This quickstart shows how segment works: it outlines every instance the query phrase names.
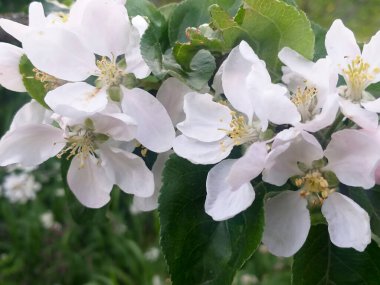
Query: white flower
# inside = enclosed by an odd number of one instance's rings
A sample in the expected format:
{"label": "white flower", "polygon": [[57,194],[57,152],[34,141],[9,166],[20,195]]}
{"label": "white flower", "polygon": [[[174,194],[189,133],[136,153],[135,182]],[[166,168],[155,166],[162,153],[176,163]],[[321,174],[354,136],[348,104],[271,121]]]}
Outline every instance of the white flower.
{"label": "white flower", "polygon": [[283,74],[282,79],[289,89],[291,95],[290,99],[296,106],[301,116],[301,121],[294,124],[298,129],[302,129],[311,132],[316,132],[330,125],[334,122],[339,107],[338,100],[338,94],[336,86],[338,79],[338,75],[333,67],[331,62],[328,58],[319,60],[315,63],[308,60],[296,52],[288,48],[283,48],[279,54],[280,60],[287,66],[283,67]]}
{"label": "white flower", "polygon": [[40,215],[40,221],[43,227],[48,230],[52,229],[59,230],[60,230],[62,226],[57,222],[55,220],[54,215],[51,211],[47,211]]}
{"label": "white flower", "polygon": [[321,206],[321,211],[327,221],[331,241],[337,246],[345,248],[352,247],[359,251],[364,251],[365,247],[371,242],[371,234],[369,217],[366,211],[349,198],[337,192],[330,185],[324,174],[324,169],[314,168],[312,162],[323,158],[323,151],[317,140],[307,132],[291,134],[292,130],[287,130],[276,138],[272,146],[272,150],[269,154],[263,175],[263,180],[273,184],[281,186],[292,176],[299,175],[294,184],[299,187],[300,191],[285,191],[268,200],[265,205],[265,219],[266,223],[262,241],[274,255],[289,257],[300,249],[306,240],[311,224],[310,219],[309,208]]}
{"label": "white flower", "polygon": [[339,101],[342,113],[361,127],[367,129],[375,129],[378,124],[378,114],[380,111],[380,99],[376,99],[369,93],[364,90],[371,84],[380,82],[380,61],[378,55],[378,51],[380,48],[380,34],[379,32],[372,38],[368,44],[364,44],[362,52],[356,42],[355,37],[351,30],[344,26],[341,20],[335,20],[326,35],[325,43],[328,56],[336,65],[339,72],[346,81],[347,86],[341,88],[341,96]]}
{"label": "white flower", "polygon": [[19,64],[23,53],[22,49],[12,45],[5,43],[0,43],[0,71],[1,69],[0,78],[0,84],[4,87],[12,91],[19,92],[25,92],[26,90],[22,80],[22,76],[19,70]]}
{"label": "white flower", "polygon": [[114,184],[118,185],[124,192],[143,197],[149,197],[153,194],[154,188],[153,175],[141,158],[132,153],[119,148],[118,143],[114,141],[120,138],[126,141],[132,141],[136,131],[136,123],[124,114],[113,114],[101,113],[81,123],[72,124],[72,120],[63,118],[58,121],[61,128],[42,123],[27,123],[9,131],[0,141],[0,166],[18,163],[28,166],[41,164],[49,158],[55,156],[61,157],[65,155],[72,159],[67,176],[68,185],[80,202],[88,207],[99,208],[106,204],[110,198],[109,194]]}
{"label": "white flower", "polygon": [[373,131],[346,129],[333,134],[330,142],[325,151],[325,155],[328,160],[327,170],[333,171],[341,182],[347,185],[369,189],[375,185],[376,179],[376,169],[378,169],[380,160],[380,150],[379,146],[380,140],[380,134],[379,130]]}
{"label": "white flower", "polygon": [[12,173],[6,176],[3,183],[3,195],[12,203],[18,203],[25,204],[27,201],[36,199],[36,192],[41,189],[40,183],[36,182],[34,176],[31,174],[23,172],[18,174]]}

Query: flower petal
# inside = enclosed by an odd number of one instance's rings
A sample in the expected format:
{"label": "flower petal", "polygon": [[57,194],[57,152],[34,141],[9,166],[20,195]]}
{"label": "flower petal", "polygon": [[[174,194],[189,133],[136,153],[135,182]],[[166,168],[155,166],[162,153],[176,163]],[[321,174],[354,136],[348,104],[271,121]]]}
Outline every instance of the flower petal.
{"label": "flower petal", "polygon": [[27,26],[7,19],[0,19],[0,25],[3,30],[12,36],[19,41],[22,42],[24,38],[28,33],[30,30],[31,29]]}
{"label": "flower petal", "polygon": [[[90,0],[82,5],[73,7],[70,16],[73,18],[72,21],[80,23],[79,34],[90,50],[96,54],[109,57],[110,59],[115,58],[125,53],[128,42],[128,35],[131,29],[127,11],[124,5],[112,0]],[[76,9],[80,9],[80,11],[76,11]]]}
{"label": "flower petal", "polygon": [[19,68],[20,61],[23,54],[23,50],[15,46],[5,43],[0,43],[0,84],[7,89],[17,92],[26,92],[26,88],[25,88],[23,83],[22,76],[20,73]]}
{"label": "flower petal", "polygon": [[333,171],[341,182],[347,185],[358,187],[362,187],[366,189],[372,188],[375,184],[375,170],[380,158],[380,151],[378,142],[373,135],[363,131],[345,129],[332,134],[332,138],[325,151],[325,157],[329,160],[326,169]]}
{"label": "flower petal", "polygon": [[251,120],[253,115],[253,106],[250,97],[250,91],[246,83],[246,79],[250,72],[251,73],[253,62],[249,59],[257,57],[246,42],[242,41],[239,46],[234,48],[230,53],[223,65],[222,78],[222,83],[224,92],[228,100],[235,109],[246,114],[249,120]]}
{"label": "flower petal", "polygon": [[[370,64],[370,69],[380,68],[380,60],[378,54],[379,49],[380,51],[380,31],[373,36],[367,44],[364,44],[363,48],[362,57],[364,61]],[[380,74],[377,72],[374,79],[370,81],[372,82],[370,83],[376,83],[380,81]]]}
{"label": "flower petal", "polygon": [[47,93],[45,100],[47,104],[54,112],[64,116],[75,118],[80,118],[94,114],[103,110],[107,106],[108,98],[106,91],[103,89],[98,89],[84,82],[77,82],[75,83],[68,83]]}
{"label": "flower petal", "polygon": [[291,176],[303,174],[302,173],[298,166],[299,161],[311,167],[313,161],[323,158],[323,150],[317,139],[312,135],[303,131],[300,132],[295,129],[289,129],[281,132],[276,136],[272,146],[272,151],[268,154],[263,175],[263,180],[269,183],[279,186],[283,185]]}
{"label": "flower petal", "polygon": [[132,207],[138,211],[150,211],[155,210],[158,206],[158,198],[162,184],[162,173],[164,169],[166,161],[168,160],[170,155],[174,152],[169,151],[168,152],[162,153],[158,155],[156,160],[152,168],[152,172],[154,176],[155,189],[154,193],[151,197],[145,198],[134,196]]}
{"label": "flower petal", "polygon": [[328,223],[328,229],[332,243],[339,247],[346,248],[351,247],[359,251],[364,251],[367,245],[371,243],[371,233],[369,216],[366,211],[362,209],[359,205],[349,198],[339,193],[336,192],[329,195],[329,196],[324,202],[321,210]]}
{"label": "flower petal", "polygon": [[170,77],[162,83],[157,93],[156,98],[160,101],[167,111],[174,125],[177,124],[185,119],[185,114],[183,110],[184,100],[184,96],[188,93],[193,92],[193,90],[185,84],[179,80],[173,77]]}
{"label": "flower petal", "polygon": [[151,94],[141,89],[136,88],[130,89],[122,88],[124,96],[122,102],[123,111],[137,121],[138,127],[136,138],[142,145],[151,150],[158,153],[167,151],[171,148],[175,137],[175,133],[173,125],[167,112],[160,102]]}
{"label": "flower petal", "polygon": [[186,119],[177,125],[177,127],[185,136],[204,142],[212,142],[217,141],[223,138],[227,135],[227,131],[231,129],[230,124],[232,120],[231,110],[227,106],[214,102],[212,96],[208,94],[201,94],[193,92],[185,95],[184,104],[184,111],[186,114]]}
{"label": "flower petal", "polygon": [[50,116],[52,115],[52,112],[46,109],[36,101],[32,100],[32,101],[26,104],[21,108],[18,111],[14,117],[10,127],[10,130],[14,130],[25,125],[32,124],[42,124],[46,123],[47,124],[51,122]]}
{"label": "flower petal", "polygon": [[331,57],[334,62],[342,68],[346,68],[348,62],[356,58],[356,56],[360,56],[361,52],[359,46],[357,45],[355,37],[352,31],[347,28],[340,19],[336,19],[333,23],[328,31],[326,35],[325,42],[326,49],[329,57]]}
{"label": "flower petal", "polygon": [[62,28],[56,27],[49,27],[51,28],[32,29],[23,40],[23,48],[26,54],[34,66],[40,70],[60,79],[70,81],[81,81],[86,79],[91,75],[95,74],[97,68],[95,64],[95,55],[87,49],[79,37],[74,33]]}
{"label": "flower petal", "polygon": [[223,141],[209,142],[201,142],[187,137],[183,135],[179,135],[174,141],[173,148],[176,154],[186,159],[195,164],[214,164],[219,162],[228,156],[233,148],[234,144],[226,138],[226,142],[224,145]]}
{"label": "flower petal", "polygon": [[33,27],[38,28],[46,26],[47,23],[46,18],[44,13],[44,9],[41,2],[32,2],[29,6],[29,27]]}
{"label": "flower petal", "polygon": [[233,189],[226,180],[229,173],[236,160],[229,159],[223,161],[212,168],[208,174],[206,183],[207,191],[205,206],[206,213],[212,217],[216,221],[226,220],[233,217],[248,208],[253,202],[255,198],[255,193],[251,183],[245,183],[237,189]]}
{"label": "flower petal", "polygon": [[251,145],[246,152],[243,157],[237,159],[231,168],[230,172],[226,179],[232,188],[238,188],[244,184],[249,182],[253,179],[260,175],[264,168],[265,161],[267,156],[267,148],[266,143],[262,142],[258,142]]}
{"label": "flower petal", "polygon": [[0,166],[5,166],[16,163],[20,163],[21,165],[26,167],[39,165],[50,158],[55,156],[62,150],[66,143],[63,136],[63,131],[52,126],[39,124],[28,124],[7,132],[0,141]]}
{"label": "flower petal", "polygon": [[143,159],[134,154],[115,148],[110,148],[104,145],[101,148],[99,153],[103,162],[104,167],[108,177],[113,183],[117,185],[126,193],[133,194],[137,196],[146,198],[152,196],[154,192],[154,179],[153,174],[147,167]]}
{"label": "flower petal", "polygon": [[306,240],[311,224],[309,211],[307,208],[307,201],[300,196],[299,192],[289,191],[285,191],[270,199],[265,204],[265,226],[263,236],[263,243],[267,246],[269,251],[276,256],[289,257],[295,254],[302,246]]}
{"label": "flower petal", "polygon": [[339,98],[339,103],[341,108],[341,112],[348,118],[364,129],[372,130],[377,128],[378,124],[378,115],[374,112],[372,112],[361,107],[361,105],[357,103],[353,103],[349,101],[342,98]]}
{"label": "flower petal", "polygon": [[71,162],[67,175],[67,180],[69,187],[80,203],[89,208],[100,208],[107,204],[110,200],[110,194],[113,185],[112,181],[108,179],[104,169],[96,158],[91,155],[85,160],[84,166],[82,166],[82,162],[80,156],[75,156]]}
{"label": "flower petal", "polygon": [[377,99],[372,101],[362,102],[361,105],[367,110],[371,112],[378,113],[380,113],[380,98]]}

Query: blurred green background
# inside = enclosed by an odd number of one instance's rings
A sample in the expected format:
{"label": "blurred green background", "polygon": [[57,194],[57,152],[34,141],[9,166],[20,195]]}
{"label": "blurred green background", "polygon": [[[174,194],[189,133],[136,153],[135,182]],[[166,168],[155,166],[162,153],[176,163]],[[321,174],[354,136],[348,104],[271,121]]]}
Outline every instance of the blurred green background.
{"label": "blurred green background", "polygon": [[[39,170],[0,169],[0,181],[3,185],[9,176],[16,177],[25,174],[33,177],[35,183],[42,185],[41,190],[37,192],[37,198],[23,203],[11,203],[3,194],[0,198],[0,285],[56,285],[60,284],[91,285],[160,285],[169,284],[168,275],[163,258],[158,248],[158,235],[159,229],[157,213],[137,214],[130,210],[131,198],[118,191],[114,191],[111,205],[99,215],[94,215],[89,211],[82,212],[75,222],[71,216],[67,196],[71,193],[64,193],[59,176],[59,165],[54,159],[44,164]],[[314,21],[327,28],[335,18],[341,18],[356,34],[360,41],[366,41],[380,29],[380,0],[297,0],[298,5]],[[291,260],[275,258],[266,252],[265,248],[261,247],[236,278],[234,285],[283,285],[290,284],[290,268]],[[0,135],[6,131],[14,114],[28,99],[27,95],[9,92],[0,87]],[[0,14],[26,11],[29,0],[0,0]],[[175,1],[154,0],[159,5]]]}

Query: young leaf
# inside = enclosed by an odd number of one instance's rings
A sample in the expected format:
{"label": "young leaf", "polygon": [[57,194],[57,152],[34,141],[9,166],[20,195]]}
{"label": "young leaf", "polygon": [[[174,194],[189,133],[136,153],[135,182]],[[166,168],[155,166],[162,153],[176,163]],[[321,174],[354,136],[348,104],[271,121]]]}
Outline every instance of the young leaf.
{"label": "young leaf", "polygon": [[262,185],[256,188],[256,199],[254,203],[248,210],[229,220],[222,222],[216,222],[205,213],[204,206],[206,191],[205,187],[207,174],[211,167],[202,165],[194,165],[183,159],[173,155],[167,163],[163,176],[163,186],[159,200],[159,211],[161,226],[161,245],[171,274],[173,285],[230,285],[236,272],[254,252],[260,244],[264,224],[263,205],[264,190]]}
{"label": "young leaf", "polygon": [[29,94],[29,95],[39,103],[44,106],[44,107],[49,108],[46,104],[44,100],[45,97],[47,92],[45,88],[43,83],[35,78],[34,66],[32,64],[29,60],[25,54],[21,58],[19,68],[21,74],[23,79],[23,83]]}
{"label": "young leaf", "polygon": [[328,231],[325,225],[313,226],[306,242],[299,252],[295,255],[292,270],[292,285],[299,285],[320,284],[343,285],[375,285],[379,284],[380,276],[380,248],[374,241],[368,246],[364,252],[359,252],[353,249],[345,249],[334,246],[330,241]]}
{"label": "young leaf", "polygon": [[284,47],[288,47],[296,51],[308,59],[313,59],[314,49],[314,35],[310,22],[306,17],[305,13],[292,6],[281,1],[273,0],[245,0],[245,8],[240,11],[236,19],[241,25],[250,35],[255,44],[254,49],[258,54],[261,59],[265,60],[273,78],[278,79],[280,75],[280,68],[281,64],[278,58],[278,52]]}

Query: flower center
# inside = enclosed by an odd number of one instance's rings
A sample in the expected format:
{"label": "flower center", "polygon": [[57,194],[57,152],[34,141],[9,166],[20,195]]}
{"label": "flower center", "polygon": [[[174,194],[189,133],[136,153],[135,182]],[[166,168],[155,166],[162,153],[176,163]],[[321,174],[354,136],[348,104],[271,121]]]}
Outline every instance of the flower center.
{"label": "flower center", "polygon": [[68,154],[67,159],[69,159],[77,155],[80,159],[80,166],[82,169],[85,165],[85,162],[90,155],[95,156],[96,144],[95,145],[96,135],[92,131],[84,129],[80,129],[79,131],[72,133],[66,138],[67,144],[65,148],[56,156],[61,159],[64,154]]}
{"label": "flower center", "polygon": [[98,59],[96,64],[100,71],[100,75],[99,75],[98,79],[101,83],[104,86],[119,86],[122,82],[124,71],[118,67],[118,65],[114,62],[116,61],[111,61],[105,57],[102,57],[99,61]]}
{"label": "flower center", "polygon": [[302,122],[305,122],[311,120],[315,114],[315,108],[317,104],[317,97],[316,97],[318,90],[314,87],[306,87],[302,88],[298,87],[295,93],[291,95],[291,100],[296,106],[301,116]]}
{"label": "flower center", "polygon": [[313,170],[308,172],[305,176],[296,179],[295,182],[296,186],[301,189],[300,195],[305,198],[306,198],[314,204],[318,202],[322,204],[325,199],[335,190],[330,187],[328,181],[323,177],[322,173],[318,170]]}
{"label": "flower center", "polygon": [[348,89],[345,95],[350,99],[355,102],[360,102],[362,98],[362,94],[365,89],[368,85],[375,77],[380,72],[380,68],[378,67],[371,69],[369,64],[363,60],[360,56],[357,56],[347,67],[346,69],[343,69],[347,82]]}
{"label": "flower center", "polygon": [[46,91],[50,91],[53,90],[62,85],[66,82],[50,75],[44,72],[43,72],[36,68],[33,68],[34,76],[34,78],[42,83]]}

